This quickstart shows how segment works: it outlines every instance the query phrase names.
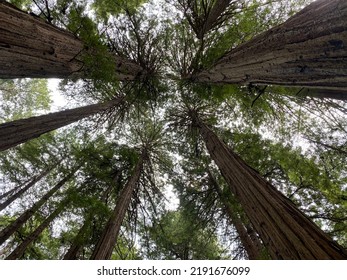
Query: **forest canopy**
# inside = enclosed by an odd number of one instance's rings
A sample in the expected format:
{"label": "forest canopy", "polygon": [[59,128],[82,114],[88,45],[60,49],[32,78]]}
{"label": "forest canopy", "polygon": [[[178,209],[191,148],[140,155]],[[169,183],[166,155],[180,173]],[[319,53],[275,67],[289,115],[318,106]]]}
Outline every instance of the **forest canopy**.
{"label": "forest canopy", "polygon": [[347,32],[347,2],[343,0],[240,0],[116,0],[21,0],[1,1],[0,7],[0,259],[137,259],[179,260],[211,259],[347,259]]}

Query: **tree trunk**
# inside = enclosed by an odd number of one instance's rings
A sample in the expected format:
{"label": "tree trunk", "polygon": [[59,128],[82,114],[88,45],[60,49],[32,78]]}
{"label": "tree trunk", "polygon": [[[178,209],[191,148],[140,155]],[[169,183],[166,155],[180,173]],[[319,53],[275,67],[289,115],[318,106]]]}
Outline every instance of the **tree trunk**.
{"label": "tree trunk", "polygon": [[247,216],[268,250],[273,259],[347,259],[347,253],[294,205],[290,200],[277,190],[268,182],[260,176],[260,174],[250,167],[224,144],[211,129],[200,120],[195,111],[190,112],[193,121],[197,125],[204,140],[210,155],[219,168],[230,189],[242,206]]}
{"label": "tree trunk", "polygon": [[123,100],[123,96],[103,103],[95,104],[48,114],[9,122],[0,125],[0,151],[2,151],[22,143],[38,137],[43,134],[67,125],[87,117],[101,112],[120,104]]}
{"label": "tree trunk", "polygon": [[208,13],[207,17],[205,18],[203,23],[197,34],[198,39],[203,39],[206,33],[210,31],[218,22],[218,20],[223,13],[227,9],[230,4],[231,0],[216,0],[211,9]]}
{"label": "tree trunk", "polygon": [[[79,60],[81,56],[87,53],[87,48],[84,47],[84,43],[73,34],[52,25],[36,16],[23,12],[5,1],[0,0],[0,78],[5,79],[21,78],[25,77],[30,78],[65,78],[69,77],[73,74],[78,77],[85,77],[85,73],[90,69],[84,69],[83,62]],[[134,80],[136,76],[141,73],[142,68],[132,61],[113,55],[115,66],[115,71],[119,80]],[[89,53],[94,50],[88,50]]]}
{"label": "tree trunk", "polygon": [[36,228],[34,232],[33,232],[14,250],[12,252],[6,259],[7,260],[14,260],[18,259],[22,256],[29,245],[38,238],[38,237],[49,225],[63,210],[67,204],[61,203],[54,212],[49,215],[40,225],[40,226]]}
{"label": "tree trunk", "polygon": [[73,177],[75,173],[80,167],[81,166],[78,166],[69,174],[58,183],[50,190],[38,201],[29,209],[27,210],[14,221],[0,232],[0,245],[2,244],[16,231],[30,218],[39,210],[41,206],[47,202],[52,195],[56,192],[68,181]]}
{"label": "tree trunk", "polygon": [[347,90],[341,90],[343,91],[327,89],[311,88],[304,88],[302,91],[301,89],[297,96],[306,96],[315,98],[326,99],[326,98],[333,99],[342,100],[346,101],[347,99]]}
{"label": "tree trunk", "polygon": [[46,169],[48,170],[43,171],[40,175],[36,176],[25,186],[16,193],[10,197],[4,202],[0,204],[0,211],[7,207],[10,204],[19,197],[30,188],[33,186],[44,177],[52,170],[50,169]]}
{"label": "tree trunk", "polygon": [[245,249],[250,260],[260,259],[262,246],[259,240],[252,240],[248,234],[246,228],[241,220],[231,207],[227,199],[223,194],[221,189],[219,185],[209,170],[208,171],[209,181],[214,189],[217,193],[220,200],[224,206],[225,211],[230,221],[234,226],[238,234],[242,244]]}
{"label": "tree trunk", "polygon": [[[68,252],[64,255],[63,259],[66,260],[74,260],[78,258],[78,254],[82,247],[84,243],[88,229],[92,221],[94,216],[91,212],[86,218],[83,225],[80,229],[69,249]],[[114,188],[114,184],[111,184],[105,191],[102,195],[101,200],[103,203],[104,201],[105,205],[109,195]],[[120,177],[121,171],[118,171],[115,176],[113,180],[115,182],[117,182],[118,178]]]}
{"label": "tree trunk", "polygon": [[138,184],[143,168],[144,162],[148,156],[146,150],[143,150],[133,172],[132,176],[128,180],[126,184],[120,193],[117,202],[113,212],[92,254],[90,259],[101,260],[105,260],[110,259],[119,234],[120,228],[125,216],[126,212],[129,207],[134,190]]}
{"label": "tree trunk", "polygon": [[198,73],[193,79],[199,82],[204,82],[226,84],[268,84],[322,88],[327,89],[346,89],[347,85],[347,0],[317,0],[279,26],[273,28],[259,35],[247,42],[232,50],[223,57],[213,66],[209,70]]}

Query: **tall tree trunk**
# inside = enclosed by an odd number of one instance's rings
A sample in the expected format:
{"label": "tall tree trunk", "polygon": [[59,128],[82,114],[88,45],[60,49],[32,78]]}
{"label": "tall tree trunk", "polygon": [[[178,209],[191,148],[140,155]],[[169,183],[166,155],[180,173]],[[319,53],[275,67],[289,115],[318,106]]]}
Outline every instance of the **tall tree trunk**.
{"label": "tall tree trunk", "polygon": [[[78,77],[85,76],[84,72],[89,71],[89,69],[84,69],[83,63],[79,58],[88,51],[84,46],[84,43],[71,33],[54,26],[40,18],[22,11],[5,1],[0,0],[0,78],[5,79],[21,78],[25,77],[36,78],[67,78],[73,74]],[[139,65],[131,61],[118,56],[113,55],[115,66],[115,71],[119,80],[132,80],[141,73],[142,69]],[[88,50],[89,53],[94,50]]]}
{"label": "tall tree trunk", "polygon": [[1,200],[11,195],[18,190],[20,190],[24,186],[30,182],[31,181],[30,179],[26,181],[27,182],[22,183],[19,185],[13,188],[6,192],[1,195],[0,196],[0,200]]}
{"label": "tall tree trunk", "polygon": [[317,0],[289,19],[284,23],[259,35],[229,52],[208,70],[200,72],[194,77],[196,81],[223,84],[229,83],[242,84],[273,84],[291,86],[299,86],[332,89],[347,89],[347,20],[347,0]]}
{"label": "tall tree trunk", "polygon": [[[95,214],[91,213],[87,215],[87,216],[82,227],[80,229],[69,249],[62,259],[67,260],[74,260],[78,258],[78,254],[82,248],[86,237],[86,233],[87,233],[94,216],[94,215]],[[110,186],[106,189],[102,195],[101,200],[103,202],[106,204],[108,197],[113,189],[114,189],[114,185],[110,183]],[[115,182],[117,182],[119,177],[120,177],[121,171],[118,171],[115,176],[113,180]]]}
{"label": "tall tree trunk", "polygon": [[230,4],[231,0],[216,0],[213,5],[213,6],[209,11],[201,26],[198,31],[197,35],[198,39],[203,39],[203,38],[207,32],[208,32],[217,24],[219,19],[223,13],[227,9]]}
{"label": "tall tree trunk", "polygon": [[52,170],[50,169],[46,169],[48,170],[43,171],[40,175],[36,176],[25,186],[16,193],[10,197],[4,202],[0,204],[0,211],[7,207],[10,204],[19,197],[30,188],[33,186],[44,177]]}
{"label": "tall tree trunk", "polygon": [[80,167],[81,166],[78,166],[71,172],[66,176],[59,182],[50,190],[38,201],[29,209],[27,210],[23,213],[14,221],[0,232],[0,245],[2,244],[16,231],[30,218],[39,210],[41,206],[45,204],[49,199],[55,193],[68,181],[73,177],[75,173]]}
{"label": "tall tree trunk", "polygon": [[119,97],[112,100],[102,103],[85,106],[73,109],[71,109],[30,118],[13,121],[6,123],[0,124],[0,151],[2,151],[22,143],[38,137],[43,134],[72,123],[87,117],[104,111],[118,105],[123,101],[123,97]]}
{"label": "tall tree trunk", "polygon": [[129,207],[133,193],[137,185],[141,175],[143,169],[143,165],[148,155],[145,149],[144,149],[141,154],[139,159],[136,165],[133,173],[120,193],[118,198],[113,212],[107,223],[105,228],[92,254],[90,259],[101,260],[110,259],[119,234],[120,228],[124,219],[126,212]]}
{"label": "tall tree trunk", "polygon": [[230,221],[234,226],[238,234],[242,244],[245,249],[250,260],[260,259],[262,246],[259,240],[252,240],[247,231],[247,230],[242,221],[235,212],[234,212],[222,191],[219,185],[209,170],[208,169],[208,174],[211,185],[218,195],[218,196],[224,207],[226,213]]}
{"label": "tall tree trunk", "polygon": [[300,91],[297,95],[298,96],[306,96],[310,97],[323,99],[327,98],[332,99],[342,100],[346,101],[347,99],[347,90],[340,90],[342,91],[336,90],[327,89],[311,88],[305,88],[301,90]]}
{"label": "tall tree trunk", "polygon": [[190,114],[193,121],[199,129],[211,157],[218,166],[230,189],[242,206],[247,216],[268,250],[273,259],[347,259],[347,253],[304,214],[287,198],[277,190],[268,182],[260,176],[260,174],[250,167],[239,157],[228,148],[207,125],[202,122],[193,110]]}
{"label": "tall tree trunk", "polygon": [[7,258],[6,256],[6,260],[14,260],[18,259],[22,256],[29,245],[39,237],[39,236],[60,213],[62,212],[66,205],[66,203],[61,203],[56,209],[53,213],[52,213],[36,228],[34,232],[33,232],[18,246],[12,252]]}

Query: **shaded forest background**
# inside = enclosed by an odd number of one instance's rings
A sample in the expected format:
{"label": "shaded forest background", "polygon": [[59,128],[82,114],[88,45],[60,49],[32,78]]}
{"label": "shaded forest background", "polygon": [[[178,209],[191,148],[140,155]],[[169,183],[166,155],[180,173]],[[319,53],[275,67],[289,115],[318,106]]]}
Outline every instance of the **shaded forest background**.
{"label": "shaded forest background", "polygon": [[[0,164],[0,259],[322,259],[346,259],[347,237],[347,134],[346,103],[347,5],[342,0],[314,1],[206,0],[115,1],[105,0],[77,1],[16,0],[0,2]],[[64,106],[55,103],[55,93],[50,90],[48,78],[60,78],[59,90],[65,101]]]}

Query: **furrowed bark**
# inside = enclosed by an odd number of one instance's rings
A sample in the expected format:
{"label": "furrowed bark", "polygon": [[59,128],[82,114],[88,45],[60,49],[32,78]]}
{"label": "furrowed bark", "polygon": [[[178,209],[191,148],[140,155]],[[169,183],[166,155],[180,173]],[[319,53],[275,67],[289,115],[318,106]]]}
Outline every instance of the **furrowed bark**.
{"label": "furrowed bark", "polygon": [[133,193],[137,185],[141,175],[143,168],[143,164],[147,157],[147,153],[146,150],[143,150],[137,163],[133,173],[120,193],[120,194],[113,212],[92,254],[90,259],[101,260],[105,260],[110,259],[119,234],[120,229],[125,216],[126,212],[129,207]]}
{"label": "furrowed bark", "polygon": [[43,134],[67,125],[87,117],[104,111],[118,105],[123,101],[123,96],[103,103],[90,105],[73,109],[71,109],[30,118],[18,120],[6,123],[0,124],[0,152],[25,142],[38,137]]}
{"label": "furrowed bark", "polygon": [[268,182],[260,176],[260,174],[250,167],[224,144],[211,129],[198,118],[195,112],[191,112],[192,118],[199,129],[211,157],[218,166],[230,189],[241,204],[247,216],[273,259],[347,259],[347,254],[345,250],[335,242],[294,205],[291,201],[278,191]]}
{"label": "furrowed bark", "polygon": [[50,190],[38,201],[29,209],[27,210],[23,213],[14,221],[0,232],[0,245],[2,244],[29,219],[39,210],[41,206],[45,204],[49,199],[51,197],[67,182],[73,177],[75,173],[80,167],[81,166],[78,166],[64,178],[60,181]]}
{"label": "furrowed bark", "polygon": [[[0,0],[0,78],[5,79],[24,78],[67,78],[72,75],[86,78],[87,73],[91,71],[85,68],[83,62],[79,59],[86,54],[92,54],[93,50],[85,48],[84,43],[73,34],[68,31],[58,28],[38,17],[27,13],[20,10],[5,1]],[[127,59],[111,54],[114,60],[116,77],[120,80],[134,80],[136,76],[141,75],[142,67]]]}
{"label": "furrowed bark", "polygon": [[347,88],[347,2],[343,0],[317,0],[289,19],[284,23],[261,34],[227,53],[208,70],[199,73],[193,77],[194,81],[221,84],[267,84],[308,87],[340,90]]}

